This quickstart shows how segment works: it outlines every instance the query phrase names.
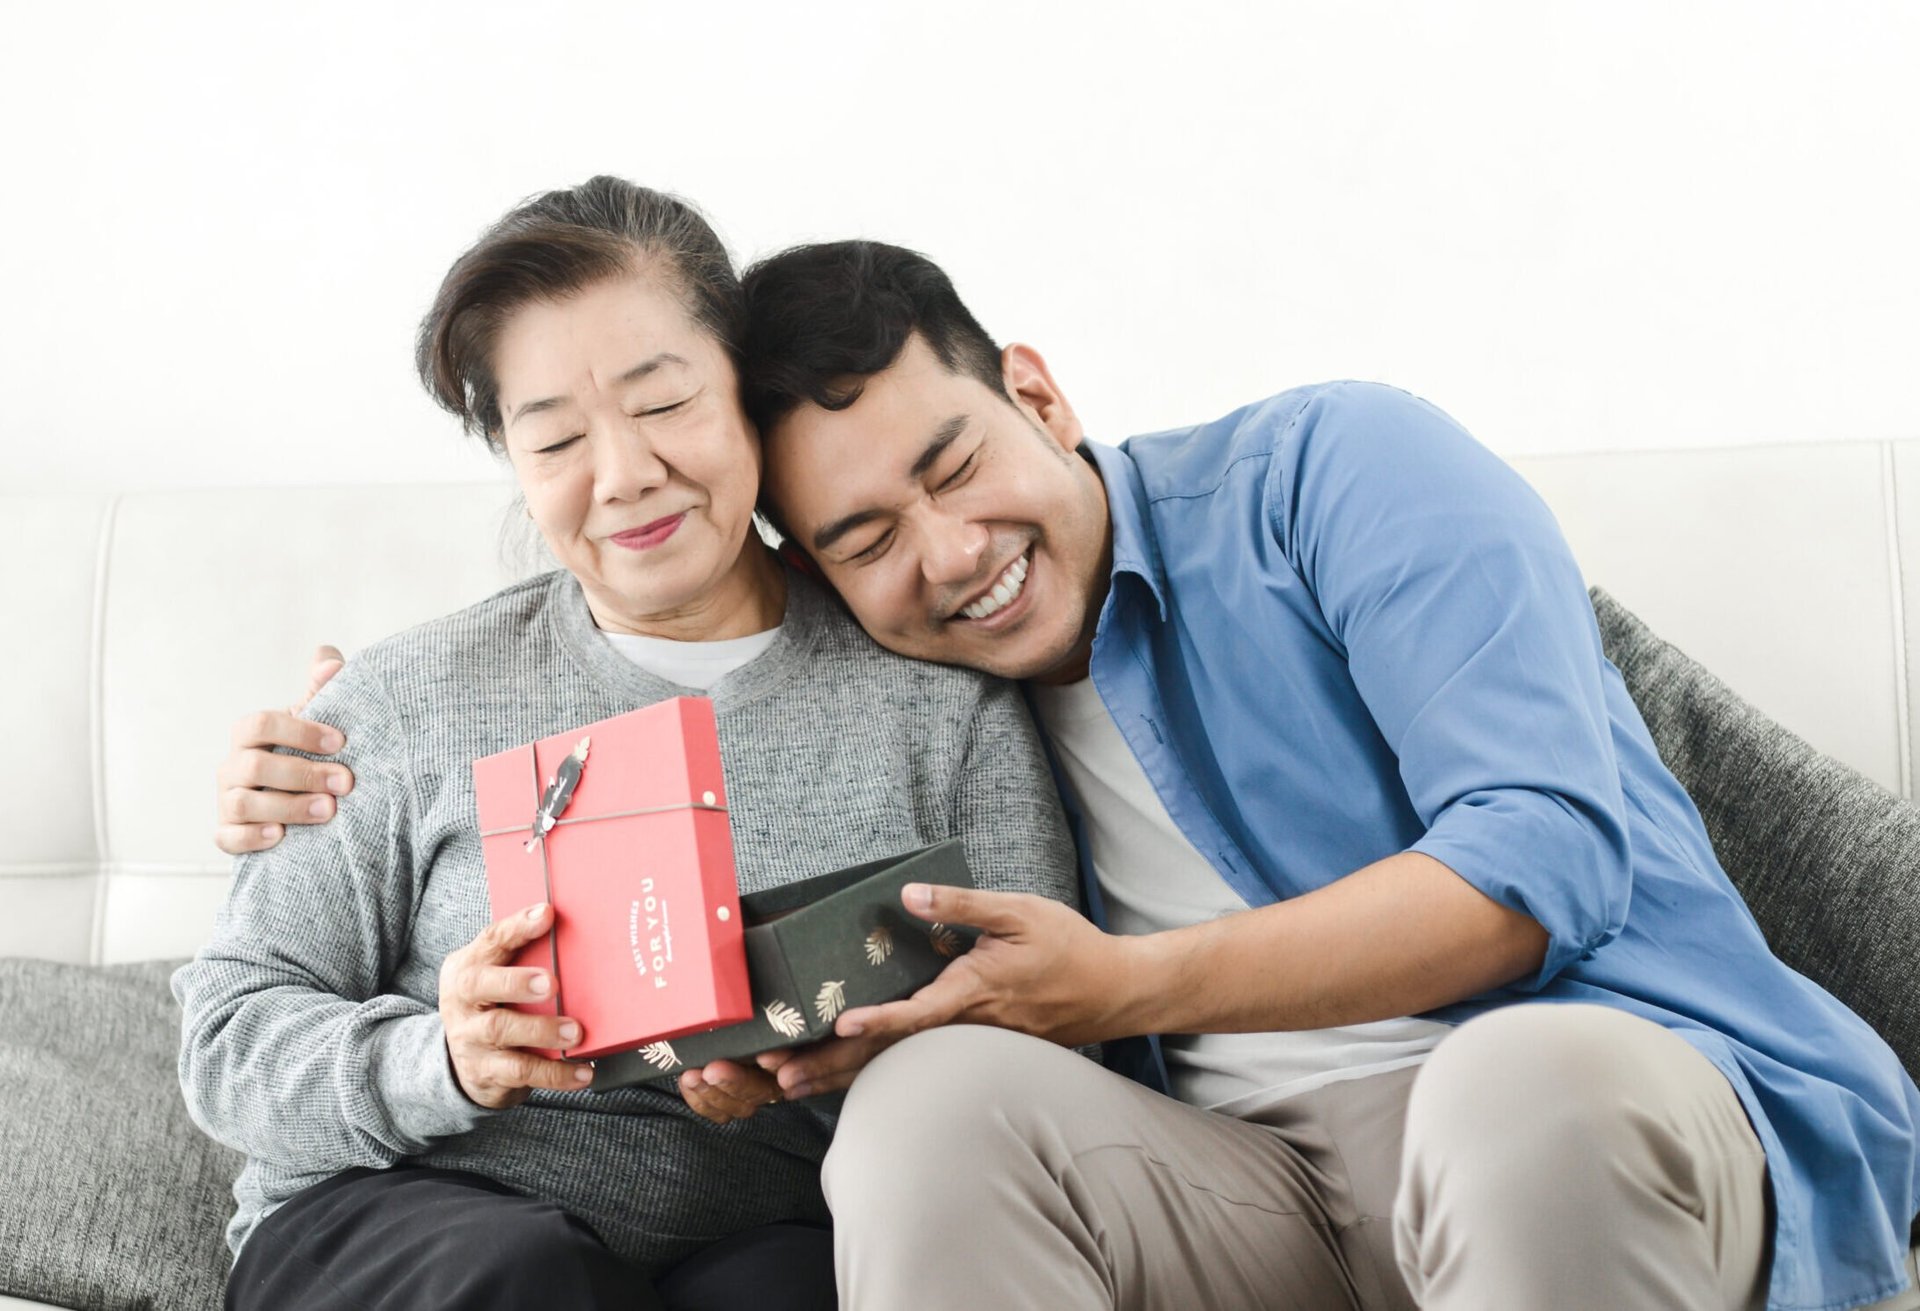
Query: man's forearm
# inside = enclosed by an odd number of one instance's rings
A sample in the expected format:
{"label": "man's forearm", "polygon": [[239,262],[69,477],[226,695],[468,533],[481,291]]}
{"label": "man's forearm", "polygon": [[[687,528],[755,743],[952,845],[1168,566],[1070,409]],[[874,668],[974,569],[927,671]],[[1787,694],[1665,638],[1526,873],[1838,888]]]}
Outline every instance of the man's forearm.
{"label": "man's forearm", "polygon": [[1323,1028],[1414,1014],[1461,1000],[1532,974],[1544,958],[1548,935],[1535,920],[1493,902],[1443,864],[1419,853],[1406,852],[1381,860],[1310,894],[1204,923],[1125,940],[1128,989],[1120,1020],[1125,1033],[1245,1032]]}

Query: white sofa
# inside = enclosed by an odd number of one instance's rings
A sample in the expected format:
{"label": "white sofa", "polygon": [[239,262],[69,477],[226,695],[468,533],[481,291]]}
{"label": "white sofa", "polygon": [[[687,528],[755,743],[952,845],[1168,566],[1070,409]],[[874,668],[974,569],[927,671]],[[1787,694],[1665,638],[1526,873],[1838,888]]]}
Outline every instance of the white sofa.
{"label": "white sofa", "polygon": [[[503,484],[220,489],[106,496],[0,494],[0,614],[10,619],[0,691],[0,836],[0,954],[103,964],[192,954],[226,888],[228,863],[212,845],[212,774],[237,715],[296,695],[316,641],[334,641],[347,650],[474,600],[541,564]],[[1515,461],[1557,513],[1588,576],[1789,729],[1898,794],[1911,797],[1920,723],[1920,673],[1911,654],[1920,635],[1920,441],[1585,455]],[[0,1308],[42,1305],[0,1296]]]}

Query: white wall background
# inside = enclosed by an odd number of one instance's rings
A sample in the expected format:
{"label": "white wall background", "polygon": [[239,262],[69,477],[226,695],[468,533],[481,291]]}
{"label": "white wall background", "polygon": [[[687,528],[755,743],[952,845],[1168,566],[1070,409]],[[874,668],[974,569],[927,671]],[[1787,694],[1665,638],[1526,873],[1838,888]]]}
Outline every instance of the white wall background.
{"label": "white wall background", "polygon": [[943,261],[992,332],[1038,344],[1100,438],[1197,420],[1295,383],[1339,376],[1389,379],[1436,400],[1502,452],[1920,437],[1920,4],[1851,2],[1363,3],[527,3],[134,4],[0,4],[0,489],[421,480],[472,476],[492,468],[420,394],[409,373],[410,333],[448,261],[486,223],[522,195],[610,170],[699,199],[743,259],[803,239],[867,234],[918,246]]}

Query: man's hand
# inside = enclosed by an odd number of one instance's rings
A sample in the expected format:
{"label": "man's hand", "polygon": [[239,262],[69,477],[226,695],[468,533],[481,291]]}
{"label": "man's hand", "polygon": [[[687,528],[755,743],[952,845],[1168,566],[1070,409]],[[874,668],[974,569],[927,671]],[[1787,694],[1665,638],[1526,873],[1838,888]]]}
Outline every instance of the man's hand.
{"label": "man's hand", "polygon": [[502,1110],[525,1101],[531,1089],[578,1090],[591,1084],[592,1067],[549,1059],[523,1048],[563,1049],[580,1040],[579,1023],[569,1018],[524,1013],[509,1008],[506,1003],[543,1001],[551,992],[552,979],[546,970],[505,965],[519,948],[551,929],[552,910],[544,903],[489,925],[469,944],[446,956],[440,972],[439,1004],[450,1061],[463,1092],[479,1106]]}
{"label": "man's hand", "polygon": [[234,855],[270,849],[282,839],[286,824],[324,823],[334,815],[336,797],[347,794],[353,786],[353,774],[344,766],[275,753],[273,747],[286,747],[317,755],[331,755],[344,748],[344,738],[336,729],[299,717],[304,707],[345,662],[338,648],[324,645],[316,650],[306,693],[286,710],[267,710],[248,715],[235,724],[232,736],[233,750],[217,771],[217,825],[215,839],[221,851]]}
{"label": "man's hand", "polygon": [[975,946],[909,999],[880,1006],[847,1010],[836,1023],[838,1036],[887,1044],[932,1026],[955,1022],[997,1025],[1073,1047],[1133,1033],[1127,1015],[1133,972],[1130,966],[1131,941],[1102,931],[1069,906],[1039,896],[910,883],[901,895],[907,911],[926,921],[975,926],[985,931]]}
{"label": "man's hand", "polygon": [[1137,936],[1107,935],[1064,905],[1025,895],[908,885],[903,904],[922,919],[981,926],[988,935],[912,999],[845,1012],[835,1027],[839,1035],[899,1038],[933,1025],[951,1022],[989,1023],[1072,1045],[1149,1033],[1229,1033],[1328,1028],[1427,1012],[1537,973],[1549,944],[1545,929],[1528,915],[1495,902],[1442,863],[1420,852],[1398,852],[1307,894],[1195,924]]}
{"label": "man's hand", "polygon": [[1108,935],[1064,905],[1034,896],[922,885],[903,888],[905,908],[923,920],[982,927],[987,935],[914,996],[900,1002],[846,1011],[835,1024],[838,1036],[894,1040],[949,1022],[994,1024],[1072,1046],[1149,1033],[1229,1033],[1328,1028],[1426,1012],[1534,975],[1546,955],[1548,933],[1528,915],[1495,902],[1435,858],[1409,850],[1391,855],[1307,894],[1196,924],[1136,936]]}

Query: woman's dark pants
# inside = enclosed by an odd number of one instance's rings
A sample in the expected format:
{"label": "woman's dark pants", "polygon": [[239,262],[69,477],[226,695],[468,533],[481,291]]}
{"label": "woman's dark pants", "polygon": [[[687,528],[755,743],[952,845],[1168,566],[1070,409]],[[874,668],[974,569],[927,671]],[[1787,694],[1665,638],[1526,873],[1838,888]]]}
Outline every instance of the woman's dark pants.
{"label": "woman's dark pants", "polygon": [[586,1226],[550,1203],[526,1197],[478,1175],[416,1166],[384,1170],[349,1170],[297,1195],[262,1221],[248,1238],[228,1282],[228,1311],[414,1311],[540,1308],[622,1311],[712,1311],[748,1307],[755,1311],[832,1311],[836,1304],[830,1230],[805,1224],[774,1224],[732,1235],[653,1278],[616,1258]]}

